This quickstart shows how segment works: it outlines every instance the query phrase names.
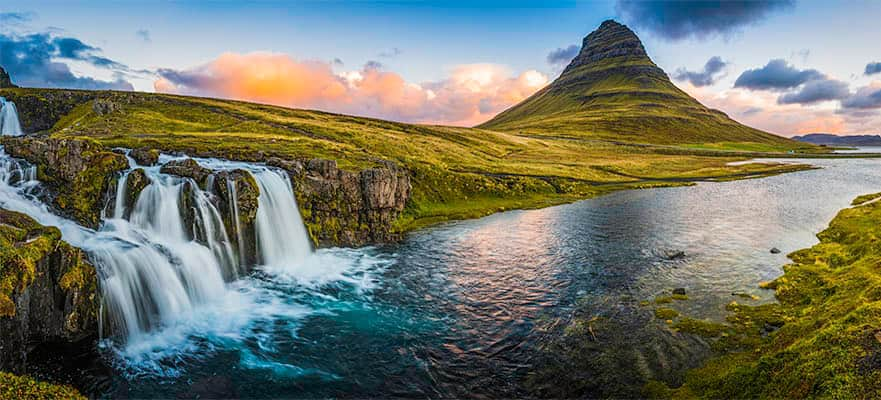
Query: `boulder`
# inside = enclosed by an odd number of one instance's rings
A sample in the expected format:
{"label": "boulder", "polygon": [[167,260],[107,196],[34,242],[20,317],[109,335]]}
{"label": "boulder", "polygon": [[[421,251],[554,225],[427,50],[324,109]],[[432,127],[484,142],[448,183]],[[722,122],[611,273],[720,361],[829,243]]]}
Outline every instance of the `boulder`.
{"label": "boulder", "polygon": [[138,165],[147,166],[152,166],[157,164],[159,159],[160,152],[158,150],[147,148],[138,148],[130,151],[129,154],[137,163]]}
{"label": "boulder", "polygon": [[93,105],[92,108],[95,113],[99,115],[104,115],[116,112],[120,110],[120,106],[109,99],[104,99],[100,98],[93,101]]}
{"label": "boulder", "polygon": [[125,194],[126,198],[125,201],[126,209],[129,210],[135,205],[142,191],[150,184],[150,180],[147,176],[143,169],[139,168],[130,172],[126,180],[126,185]]}
{"label": "boulder", "polygon": [[[215,186],[212,190],[217,194],[219,206],[229,238],[237,243],[237,248],[244,254],[240,254],[240,259],[247,266],[256,264],[257,260],[255,222],[257,214],[259,196],[260,192],[258,184],[250,172],[239,169],[228,171],[220,171],[215,174]],[[239,225],[235,224],[235,217],[234,203],[238,209]],[[242,243],[238,243],[241,238]]]}
{"label": "boulder", "polygon": [[773,254],[777,254],[781,253],[781,250],[775,247],[774,247],[770,249],[770,253]]}
{"label": "boulder", "polygon": [[190,158],[170,161],[160,168],[160,172],[167,174],[176,175],[182,177],[192,178],[201,187],[205,187],[208,176],[212,175],[213,171],[207,168],[201,166],[194,160]]}

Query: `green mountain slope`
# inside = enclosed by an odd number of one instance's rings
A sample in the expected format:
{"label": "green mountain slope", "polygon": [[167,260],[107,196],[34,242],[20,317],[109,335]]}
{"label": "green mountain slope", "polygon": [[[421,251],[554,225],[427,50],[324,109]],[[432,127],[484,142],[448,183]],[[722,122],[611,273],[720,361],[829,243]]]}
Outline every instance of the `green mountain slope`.
{"label": "green mountain slope", "polygon": [[663,70],[656,66],[646,53],[641,41],[629,28],[609,19],[585,38],[580,52],[555,81],[524,101],[505,111],[478,127],[528,135],[569,137],[660,144],[678,144],[731,143],[730,148],[749,148],[741,143],[747,142],[775,147],[781,146],[798,147],[792,141],[738,123],[720,111],[707,108],[674,85]]}

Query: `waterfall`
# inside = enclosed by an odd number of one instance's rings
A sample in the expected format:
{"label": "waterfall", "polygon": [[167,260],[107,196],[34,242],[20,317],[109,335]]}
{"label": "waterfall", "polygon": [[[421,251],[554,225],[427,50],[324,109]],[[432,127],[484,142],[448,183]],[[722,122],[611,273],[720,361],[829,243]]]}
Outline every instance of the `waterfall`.
{"label": "waterfall", "polygon": [[[89,229],[54,214],[30,192],[36,184],[36,169],[7,155],[0,145],[0,207],[28,214],[42,224],[60,227],[64,240],[86,251],[99,274],[107,322],[120,342],[134,342],[151,330],[171,325],[203,304],[222,299],[229,290],[227,282],[236,279],[245,271],[224,228],[223,220],[210,185],[204,191],[191,179],[160,173],[160,166],[142,167],[150,182],[141,192],[133,204],[125,204],[127,179],[131,170],[121,175],[117,183],[115,207],[111,218],[104,218],[98,231]],[[217,160],[197,159],[202,165],[217,169],[244,169],[252,173],[260,189],[255,227],[258,244],[258,257],[264,264],[293,268],[302,263],[312,252],[294,197],[289,178],[285,172],[257,165]],[[240,224],[237,228],[238,237],[242,237]],[[238,204],[232,204],[232,210],[237,210]]]}
{"label": "waterfall", "polygon": [[265,169],[254,174],[260,190],[256,220],[256,234],[261,264],[268,266],[276,267],[285,265],[290,266],[292,260],[302,260],[309,256],[312,252],[309,236],[302,222],[288,175],[282,171]]}
{"label": "waterfall", "polygon": [[14,103],[5,99],[4,97],[0,97],[0,135],[5,136],[19,136],[23,135],[18,116],[17,110]]}

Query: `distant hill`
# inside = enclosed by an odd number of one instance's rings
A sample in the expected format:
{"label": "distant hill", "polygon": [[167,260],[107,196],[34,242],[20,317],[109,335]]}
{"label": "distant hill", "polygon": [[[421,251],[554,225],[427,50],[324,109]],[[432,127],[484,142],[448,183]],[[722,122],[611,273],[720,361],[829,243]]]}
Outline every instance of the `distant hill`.
{"label": "distant hill", "polygon": [[720,147],[725,143],[740,143],[729,148],[738,148],[744,142],[760,143],[774,147],[799,146],[793,141],[743,125],[731,119],[723,112],[706,107],[674,85],[665,72],[653,63],[636,34],[624,25],[608,19],[584,39],[580,52],[554,82],[525,100],[477,127],[540,136],[558,136],[659,144],[694,144],[713,143]]}
{"label": "distant hill", "polygon": [[819,145],[844,146],[881,146],[881,135],[857,135],[841,136],[832,134],[818,133],[814,133],[801,136],[792,137],[792,139],[803,142]]}

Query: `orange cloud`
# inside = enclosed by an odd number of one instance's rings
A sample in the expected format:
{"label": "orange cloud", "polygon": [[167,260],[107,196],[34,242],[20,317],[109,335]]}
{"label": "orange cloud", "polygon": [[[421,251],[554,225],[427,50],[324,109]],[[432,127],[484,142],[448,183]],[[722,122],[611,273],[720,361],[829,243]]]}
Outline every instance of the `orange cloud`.
{"label": "orange cloud", "polygon": [[266,53],[225,53],[205,65],[186,70],[159,70],[160,78],[154,82],[154,89],[158,92],[199,95],[252,101],[297,108],[306,108],[411,122],[469,126],[485,121],[506,108],[522,100],[548,83],[547,76],[535,70],[529,70],[515,76],[508,68],[493,64],[477,64],[461,65],[452,69],[448,78],[441,81],[418,84],[406,82],[400,75],[368,65],[359,70],[335,74],[330,63],[318,61],[298,61],[285,54]]}

